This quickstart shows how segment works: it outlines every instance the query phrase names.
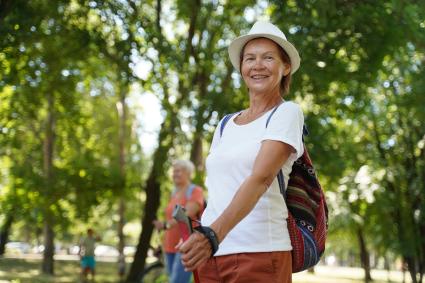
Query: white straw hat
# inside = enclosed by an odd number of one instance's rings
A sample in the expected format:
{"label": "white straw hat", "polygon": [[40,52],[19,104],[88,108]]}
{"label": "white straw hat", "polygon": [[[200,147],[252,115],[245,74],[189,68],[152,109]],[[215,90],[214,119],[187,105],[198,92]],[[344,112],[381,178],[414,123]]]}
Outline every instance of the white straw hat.
{"label": "white straw hat", "polygon": [[243,48],[247,42],[253,39],[263,37],[272,40],[280,46],[288,55],[290,59],[291,67],[291,74],[295,73],[300,65],[300,58],[297,49],[287,40],[285,35],[279,28],[272,24],[268,22],[261,21],[257,21],[253,26],[247,35],[243,35],[239,37],[232,41],[228,48],[229,55],[231,62],[236,69],[240,72],[240,54]]}

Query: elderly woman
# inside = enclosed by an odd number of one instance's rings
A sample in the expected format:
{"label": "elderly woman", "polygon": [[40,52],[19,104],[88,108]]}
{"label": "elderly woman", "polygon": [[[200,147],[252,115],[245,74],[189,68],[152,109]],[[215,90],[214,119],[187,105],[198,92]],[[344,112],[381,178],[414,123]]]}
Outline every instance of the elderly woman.
{"label": "elderly woman", "polygon": [[193,219],[198,219],[203,210],[204,199],[203,196],[202,188],[191,183],[191,176],[194,169],[192,162],[185,160],[178,160],[173,163],[173,171],[172,176],[174,184],[174,189],[165,211],[166,221],[162,222],[155,219],[154,224],[158,230],[165,230],[163,246],[166,257],[166,265],[170,280],[169,283],[189,283],[191,278],[191,272],[185,271],[180,258],[182,256],[177,252],[176,247],[180,240],[180,232],[176,221],[172,217],[173,208],[178,204],[185,207],[187,214]]}
{"label": "elderly woman", "polygon": [[249,107],[237,113],[225,122],[224,118],[217,127],[206,162],[208,197],[208,205],[202,217],[203,231],[194,233],[186,242],[178,246],[185,268],[190,271],[197,269],[202,283],[219,282],[231,283],[236,282],[291,282],[291,243],[286,225],[288,211],[278,186],[277,173],[282,170],[286,187],[294,161],[303,154],[302,131],[304,120],[301,109],[296,103],[283,100],[283,96],[288,93],[292,74],[299,68],[300,59],[297,51],[277,27],[267,22],[256,22],[249,33],[234,40],[229,47],[229,53],[232,64],[240,72],[249,92]]}

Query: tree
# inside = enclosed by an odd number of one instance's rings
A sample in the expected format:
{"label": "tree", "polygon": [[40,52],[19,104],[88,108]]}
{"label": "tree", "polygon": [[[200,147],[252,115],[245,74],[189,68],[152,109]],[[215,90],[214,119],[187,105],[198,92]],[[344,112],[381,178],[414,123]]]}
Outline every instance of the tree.
{"label": "tree", "polygon": [[[42,270],[47,273],[53,274],[54,231],[69,223],[62,207],[75,200],[76,209],[82,217],[87,216],[87,212],[82,212],[98,202],[99,191],[114,190],[117,186],[114,176],[114,169],[104,165],[91,164],[90,160],[105,163],[105,156],[99,156],[91,142],[87,145],[82,142],[86,130],[92,123],[83,109],[99,89],[88,88],[90,95],[77,90],[86,82],[83,73],[97,72],[102,79],[100,71],[106,64],[97,58],[94,67],[87,63],[93,63],[91,52],[97,49],[90,37],[94,35],[78,9],[66,3],[56,2],[54,6],[41,1],[30,2],[14,2],[9,14],[5,17],[1,32],[5,35],[2,42],[3,57],[1,63],[7,67],[7,71],[2,78],[2,95],[7,98],[6,103],[2,105],[5,115],[2,119],[8,126],[2,129],[6,133],[2,141],[7,145],[6,154],[13,160],[9,171],[14,178],[25,181],[15,188],[12,184],[12,191],[21,187],[26,190],[38,192],[33,203],[38,212],[42,211],[45,245]],[[85,121],[88,125],[82,125],[80,121]],[[115,113],[115,103],[111,103],[113,107]],[[102,175],[111,177],[102,179]],[[25,156],[24,152],[32,153]],[[89,135],[88,140],[94,138]],[[23,130],[27,135],[22,135]]]}
{"label": "tree", "polygon": [[[395,228],[389,237],[402,246],[395,250],[391,244],[386,246],[407,258],[409,268],[413,282],[421,282],[423,270],[421,257],[423,253],[418,246],[411,246],[413,242],[422,243],[420,239],[415,237],[422,226],[421,220],[414,217],[412,212],[421,206],[416,188],[422,188],[423,184],[418,173],[422,165],[418,158],[422,154],[422,150],[413,146],[421,141],[421,134],[417,127],[423,124],[418,120],[422,116],[410,102],[422,100],[414,93],[420,89],[413,90],[407,84],[417,85],[416,77],[419,72],[417,67],[423,64],[423,47],[424,37],[419,19],[424,17],[417,1],[403,2],[399,1],[374,3],[338,1],[276,1],[271,8],[271,16],[279,24],[281,19],[285,19],[281,26],[290,32],[291,38],[300,50],[303,61],[301,70],[302,74],[295,80],[295,84],[309,113],[307,120],[308,125],[313,125],[314,135],[311,141],[313,149],[312,154],[320,172],[332,181],[329,185],[337,186],[342,176],[355,172],[366,164],[377,171],[384,170],[384,177],[376,181],[380,188],[372,193],[377,202],[366,203],[366,209],[377,214],[369,217],[374,220],[375,227],[370,227],[364,232],[373,236],[377,229],[388,232],[388,215],[392,216]],[[409,132],[408,136],[403,136],[403,142],[396,142],[399,129]],[[391,93],[384,85],[396,84]],[[403,110],[409,104],[409,114]],[[408,119],[399,118],[407,115]],[[328,162],[330,155],[333,162]],[[389,198],[384,202],[383,196]],[[397,67],[402,62],[403,67]]]}
{"label": "tree", "polygon": [[[231,79],[232,69],[230,63],[219,62],[212,63],[227,52],[221,42],[232,35],[227,32],[235,30],[242,20],[241,14],[246,4],[201,3],[201,1],[192,1],[190,5],[179,1],[171,4],[177,17],[175,21],[169,21],[170,15],[166,15],[162,8],[161,1],[157,1],[154,6],[143,5],[143,11],[147,14],[141,24],[146,34],[147,49],[154,53],[154,58],[147,54],[146,59],[152,62],[153,67],[149,85],[145,85],[146,89],[152,88],[160,97],[165,113],[165,117],[158,136],[159,144],[153,156],[153,165],[145,186],[146,194],[146,203],[142,223],[142,231],[134,260],[126,282],[136,282],[142,272],[153,227],[152,222],[155,218],[159,205],[161,184],[168,161],[170,150],[174,147],[179,145],[183,148],[189,148],[184,144],[192,140],[191,158],[197,166],[198,170],[202,168],[202,144],[205,140],[205,127],[218,122],[216,118],[211,122],[211,117],[218,111],[223,112],[232,107],[232,103],[239,100],[237,95],[229,104],[225,104],[222,92],[230,90],[232,85]],[[174,25],[180,21],[187,27],[187,33],[176,32],[173,36],[165,34],[163,24]],[[185,122],[195,129],[192,138],[187,138],[181,127]],[[184,119],[184,112],[192,113],[192,119]]]}

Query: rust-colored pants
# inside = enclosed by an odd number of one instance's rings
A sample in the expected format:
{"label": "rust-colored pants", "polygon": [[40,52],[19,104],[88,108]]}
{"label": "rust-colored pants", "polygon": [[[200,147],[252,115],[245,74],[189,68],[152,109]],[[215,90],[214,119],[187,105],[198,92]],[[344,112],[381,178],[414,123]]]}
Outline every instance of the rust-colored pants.
{"label": "rust-colored pants", "polygon": [[198,268],[198,272],[201,283],[292,283],[292,260],[290,251],[277,252],[243,253],[213,257]]}

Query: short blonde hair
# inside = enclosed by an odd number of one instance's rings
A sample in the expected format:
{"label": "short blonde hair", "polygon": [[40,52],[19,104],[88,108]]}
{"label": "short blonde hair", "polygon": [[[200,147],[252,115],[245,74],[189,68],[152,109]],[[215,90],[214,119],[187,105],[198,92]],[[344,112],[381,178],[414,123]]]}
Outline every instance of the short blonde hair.
{"label": "short blonde hair", "polygon": [[191,177],[193,172],[194,172],[195,168],[194,164],[189,160],[179,160],[181,159],[173,161],[172,166],[173,167],[179,167],[183,168],[188,172]]}

